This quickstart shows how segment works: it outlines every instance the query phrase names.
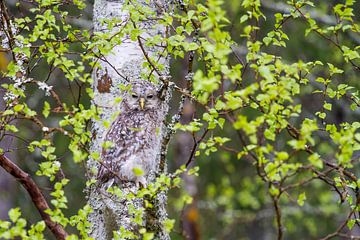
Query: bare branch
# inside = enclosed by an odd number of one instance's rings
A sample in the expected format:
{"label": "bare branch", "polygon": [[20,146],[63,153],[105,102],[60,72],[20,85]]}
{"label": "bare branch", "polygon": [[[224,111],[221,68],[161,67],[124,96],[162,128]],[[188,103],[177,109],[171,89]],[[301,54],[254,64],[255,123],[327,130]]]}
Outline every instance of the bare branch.
{"label": "bare branch", "polygon": [[50,208],[44,196],[38,186],[30,176],[20,168],[4,155],[0,155],[0,166],[6,171],[14,177],[17,181],[21,183],[23,187],[27,190],[34,204],[38,210],[42,218],[47,226],[58,240],[65,240],[68,235],[67,233],[61,225],[51,220],[51,217],[45,212]]}

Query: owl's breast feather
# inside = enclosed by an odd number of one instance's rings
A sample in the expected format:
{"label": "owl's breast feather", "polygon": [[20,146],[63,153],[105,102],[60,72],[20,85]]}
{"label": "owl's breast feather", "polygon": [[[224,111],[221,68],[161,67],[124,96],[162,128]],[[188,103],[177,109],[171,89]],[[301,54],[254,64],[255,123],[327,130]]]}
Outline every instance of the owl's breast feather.
{"label": "owl's breast feather", "polygon": [[107,141],[113,142],[114,146],[109,149],[103,150],[102,154],[102,158],[105,164],[113,171],[118,173],[124,180],[137,181],[137,177],[134,173],[134,168],[139,168],[144,172],[144,176],[148,176],[149,172],[155,170],[156,165],[157,151],[159,144],[158,128],[161,122],[157,121],[157,113],[149,113],[124,114],[120,114],[116,120],[112,124],[104,140]]}

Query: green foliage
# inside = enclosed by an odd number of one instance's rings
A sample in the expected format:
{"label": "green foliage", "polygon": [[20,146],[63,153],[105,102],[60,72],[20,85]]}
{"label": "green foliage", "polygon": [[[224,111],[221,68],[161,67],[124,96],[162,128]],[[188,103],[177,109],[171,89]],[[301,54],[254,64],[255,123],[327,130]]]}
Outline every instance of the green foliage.
{"label": "green foliage", "polygon": [[[153,201],[159,193],[171,190],[169,211],[175,219],[166,219],[162,223],[165,230],[172,233],[175,240],[178,236],[181,211],[189,204],[198,204],[200,219],[196,223],[204,226],[202,232],[203,238],[235,239],[247,235],[260,239],[265,236],[246,232],[254,226],[263,225],[261,232],[273,234],[275,228],[278,238],[317,238],[334,232],[337,222],[346,222],[333,236],[339,235],[359,224],[358,208],[360,183],[358,179],[360,142],[359,108],[360,104],[358,76],[360,69],[358,38],[360,27],[355,9],[360,4],[350,0],[334,3],[330,9],[327,1],[284,1],[287,10],[275,11],[259,0],[227,1],[218,0],[198,1],[176,1],[174,12],[159,10],[161,14],[136,1],[125,1],[124,8],[129,14],[129,19],[118,30],[119,18],[102,19],[102,24],[108,31],[95,32],[77,28],[72,19],[80,17],[80,11],[86,7],[86,1],[78,0],[66,4],[57,0],[36,0],[25,16],[15,15],[12,21],[11,47],[2,46],[12,58],[3,76],[8,80],[0,86],[4,96],[4,105],[0,112],[0,140],[8,136],[22,140],[19,144],[26,151],[19,153],[29,165],[29,172],[48,182],[51,208],[46,211],[53,221],[72,231],[68,239],[88,239],[89,223],[86,219],[92,210],[88,205],[73,207],[69,200],[71,184],[78,182],[78,169],[89,156],[101,162],[100,152],[90,152],[89,147],[92,137],[89,127],[90,121],[101,119],[101,107],[89,104],[93,96],[91,71],[99,66],[98,60],[107,55],[127,37],[147,47],[163,46],[163,51],[144,57],[142,75],[151,81],[168,83],[152,73],[164,71],[165,67],[155,55],[173,57],[174,69],[185,62],[181,67],[187,74],[187,83],[181,85],[176,74],[169,80],[174,84],[172,89],[195,107],[188,121],[174,121],[171,131],[186,132],[194,141],[190,157],[180,161],[185,164],[168,174],[161,173],[154,182],[134,193],[125,194],[119,187],[108,188],[108,192],[121,200],[145,199],[144,208],[129,206],[132,222],[142,226],[145,211],[153,208]],[[22,215],[19,207],[9,211],[9,221],[0,220],[0,238],[44,239],[45,222],[38,219],[30,226]],[[144,39],[145,31],[139,28],[140,22],[151,19],[168,29],[168,34]],[[114,233],[114,239],[154,239],[154,233],[142,227],[135,234],[122,227]],[[186,193],[184,183],[181,178],[184,174],[197,177],[199,190],[196,197]],[[271,209],[275,218],[261,217]],[[113,142],[104,142],[102,148],[112,147]],[[143,175],[142,169],[133,169],[137,176]],[[0,152],[16,151],[18,145]],[[111,123],[103,120],[103,124],[107,129]],[[64,168],[70,175],[62,178]],[[178,115],[186,114],[181,106]],[[86,183],[96,185],[94,179]],[[126,85],[118,88],[126,91]],[[169,153],[168,159],[176,158]],[[42,102],[36,107],[34,101]],[[196,166],[188,168],[194,161]],[[71,156],[64,154],[68,149]]]}
{"label": "green foliage", "polygon": [[43,233],[45,229],[45,225],[44,221],[40,221],[35,224],[31,225],[28,230],[26,230],[27,222],[24,218],[21,218],[21,212],[19,208],[14,208],[9,211],[9,217],[10,221],[4,221],[0,220],[0,237],[3,239],[14,239],[19,237],[22,239],[30,239],[28,238],[39,240],[45,239]]}

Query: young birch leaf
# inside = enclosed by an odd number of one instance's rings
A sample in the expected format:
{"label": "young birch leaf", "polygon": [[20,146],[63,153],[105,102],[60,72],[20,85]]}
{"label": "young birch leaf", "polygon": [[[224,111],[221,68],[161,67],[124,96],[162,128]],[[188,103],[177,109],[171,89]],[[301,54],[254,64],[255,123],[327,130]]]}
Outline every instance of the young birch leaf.
{"label": "young birch leaf", "polygon": [[50,113],[50,108],[51,110],[50,105],[46,100],[44,103],[44,105],[42,113],[46,119],[48,117]]}
{"label": "young birch leaf", "polygon": [[303,206],[306,199],[306,195],[304,191],[303,193],[301,193],[298,197],[297,202],[299,206]]}

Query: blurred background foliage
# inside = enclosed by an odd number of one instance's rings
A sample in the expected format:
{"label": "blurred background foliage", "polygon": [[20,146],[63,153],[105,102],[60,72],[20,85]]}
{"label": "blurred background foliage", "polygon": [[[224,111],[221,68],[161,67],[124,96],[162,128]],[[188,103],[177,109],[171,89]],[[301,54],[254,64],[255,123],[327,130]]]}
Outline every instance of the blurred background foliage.
{"label": "blurred background foliage", "polygon": [[[200,167],[198,177],[184,176],[184,188],[170,191],[168,208],[170,217],[176,219],[176,225],[171,239],[184,239],[183,232],[191,239],[276,239],[276,233],[273,203],[268,194],[267,185],[260,179],[252,162],[245,157],[238,159],[236,153],[220,148],[215,152],[208,155],[202,154],[194,159],[194,164]],[[281,199],[285,239],[314,239],[334,231],[346,217],[340,197],[329,187],[323,184],[318,179],[305,186],[291,190],[291,196]],[[359,72],[354,71],[349,63],[345,62],[340,51],[316,34],[311,33],[305,37],[305,31],[308,27],[305,22],[298,19],[287,21],[282,28],[289,38],[286,42],[287,48],[266,47],[266,51],[281,57],[284,61],[289,63],[301,61],[305,62],[318,60],[331,63],[340,68],[345,70],[345,74],[337,75],[335,79],[336,83],[346,83],[356,89],[360,89]],[[68,214],[74,214],[87,202],[83,191],[85,184],[85,167],[81,164],[75,164],[67,147],[69,139],[60,134],[55,136],[56,155],[60,156],[65,176],[73,180],[65,187],[69,204]],[[48,193],[47,179],[35,176],[37,165],[41,160],[40,154],[29,155],[26,149],[26,143],[31,139],[41,138],[41,133],[34,131],[32,124],[18,126],[21,133],[16,141],[5,138],[1,143],[1,148],[8,150],[21,168],[34,176],[36,182],[41,186],[44,193]],[[0,217],[6,220],[8,208],[20,206],[23,212],[23,216],[31,222],[37,222],[40,217],[24,189],[0,168]],[[229,31],[233,40],[237,43],[235,51],[229,57],[231,62],[237,63],[237,55],[244,57],[246,53],[246,39],[241,36],[246,23],[240,23],[240,19],[246,12],[240,0],[226,0],[222,7],[231,23],[224,29]],[[84,93],[83,83],[58,80],[64,78],[63,72],[55,70],[47,82],[59,90],[60,96],[69,106],[80,100],[86,107],[91,103]],[[170,173],[188,160],[193,144],[193,137],[190,133],[178,132],[171,141],[168,157],[168,166]],[[260,18],[258,38],[262,39],[273,28],[275,21],[274,13],[289,11],[285,1],[273,1],[263,0],[261,10],[267,19]],[[323,103],[317,95],[311,94],[317,87],[316,83],[304,87],[301,92],[301,96],[294,100],[302,105],[303,117],[316,118],[314,112],[321,108]],[[333,108],[326,118],[328,122],[339,124],[345,121],[350,122],[360,119],[360,110],[353,111],[344,106],[350,104],[344,99],[332,102]],[[335,5],[345,1],[327,0],[319,0],[311,11],[313,17],[324,26],[337,22],[332,10]],[[93,1],[89,1],[86,8],[81,12],[70,12],[73,17],[72,24],[81,29],[91,29]],[[186,86],[186,59],[172,59],[171,74],[179,86]],[[42,93],[35,84],[27,93],[32,96],[28,104],[32,109],[41,112],[45,100],[52,104],[52,99]],[[214,134],[231,138],[228,147],[236,149],[240,144],[237,134],[227,122],[222,130]],[[15,0],[4,0],[14,16],[31,16],[25,1],[18,8]],[[345,32],[337,36],[345,45],[354,47],[360,45],[360,35]],[[317,136],[317,150],[325,155],[332,156],[335,152],[330,142],[321,140],[321,136]],[[201,116],[201,111],[196,111],[197,106],[186,105],[181,123],[188,123],[194,115]],[[47,78],[48,66],[45,62],[38,66],[31,77],[42,79]],[[0,51],[0,69],[4,71],[10,57]],[[359,21],[360,1],[354,3],[354,20]],[[171,112],[176,113],[179,97],[176,93],[171,104]],[[240,113],[253,120],[255,113],[250,110],[245,110]],[[243,77],[245,82],[251,82],[254,76],[246,71]],[[306,199],[302,206],[298,202],[298,195],[306,192]],[[285,148],[288,136],[284,136],[284,141],[275,143]],[[308,172],[297,176],[298,180],[311,176]],[[354,171],[358,176],[360,172],[358,164],[354,164]],[[322,76],[328,74],[321,69],[315,75]],[[294,161],[300,161],[306,156],[299,154]],[[352,231],[359,236],[359,230],[356,226]],[[51,126],[51,119],[57,115],[53,115],[47,120]],[[195,62],[195,70],[201,63]],[[78,50],[74,44],[74,52]]]}

